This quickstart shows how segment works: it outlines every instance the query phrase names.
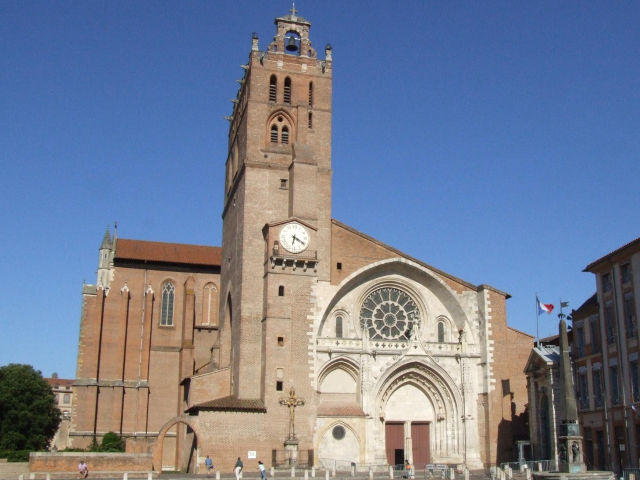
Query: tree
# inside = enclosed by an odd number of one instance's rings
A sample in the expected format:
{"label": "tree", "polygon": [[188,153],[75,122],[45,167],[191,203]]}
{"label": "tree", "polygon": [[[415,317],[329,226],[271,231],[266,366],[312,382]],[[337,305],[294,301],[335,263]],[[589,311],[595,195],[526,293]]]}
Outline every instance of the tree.
{"label": "tree", "polygon": [[125,444],[119,435],[115,433],[110,431],[104,435],[101,444],[97,447],[96,451],[105,452],[125,452]]}
{"label": "tree", "polygon": [[56,405],[52,390],[39,371],[34,370],[33,366],[20,364],[10,364],[0,368],[0,450],[46,450],[56,432],[60,421],[60,413]]}

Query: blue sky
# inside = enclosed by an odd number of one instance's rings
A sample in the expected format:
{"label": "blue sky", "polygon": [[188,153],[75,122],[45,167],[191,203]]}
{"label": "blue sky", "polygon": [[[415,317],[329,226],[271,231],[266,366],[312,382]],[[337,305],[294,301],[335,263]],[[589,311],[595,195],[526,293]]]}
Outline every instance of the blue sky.
{"label": "blue sky", "polygon": [[[333,217],[469,283],[486,283],[513,295],[507,305],[510,326],[536,334],[535,295],[556,306],[561,298],[576,308],[596,290],[594,277],[581,271],[590,262],[640,235],[640,2],[517,1],[348,1],[297,1],[298,13],[312,22],[311,40],[320,54],[330,42],[334,53],[333,142]],[[0,154],[2,169],[0,259],[0,365],[11,362],[30,363],[45,374],[74,378],[83,281],[95,284],[98,250],[105,228],[117,220],[121,237],[161,241],[219,245],[228,116],[250,48],[252,31],[258,33],[262,50],[275,34],[273,19],[289,12],[289,1],[43,1],[3,0],[0,4]],[[557,327],[556,317],[540,317],[540,336],[552,335]]]}

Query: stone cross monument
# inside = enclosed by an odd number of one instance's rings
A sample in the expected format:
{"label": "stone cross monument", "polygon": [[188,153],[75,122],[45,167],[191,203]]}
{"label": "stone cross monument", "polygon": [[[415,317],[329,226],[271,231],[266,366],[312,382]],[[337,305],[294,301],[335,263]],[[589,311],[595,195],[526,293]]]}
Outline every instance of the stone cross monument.
{"label": "stone cross monument", "polygon": [[284,441],[285,448],[288,452],[289,464],[293,466],[297,463],[298,446],[299,442],[295,434],[295,407],[304,406],[305,402],[303,399],[296,397],[293,385],[290,389],[288,398],[284,398],[279,401],[280,405],[285,406],[289,408],[289,433],[288,438]]}

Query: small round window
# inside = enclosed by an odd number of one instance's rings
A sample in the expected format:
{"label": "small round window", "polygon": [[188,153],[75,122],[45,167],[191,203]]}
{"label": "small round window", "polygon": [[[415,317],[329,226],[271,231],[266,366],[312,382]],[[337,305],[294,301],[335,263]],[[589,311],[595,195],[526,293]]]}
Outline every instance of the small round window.
{"label": "small round window", "polygon": [[340,425],[333,427],[332,434],[335,440],[340,440],[344,438],[346,433],[344,427]]}

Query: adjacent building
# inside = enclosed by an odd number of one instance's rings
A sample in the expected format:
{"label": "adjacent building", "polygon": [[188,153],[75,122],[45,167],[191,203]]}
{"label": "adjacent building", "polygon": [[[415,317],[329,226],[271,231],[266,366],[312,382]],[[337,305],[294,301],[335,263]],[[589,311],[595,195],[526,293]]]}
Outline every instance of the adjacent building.
{"label": "adjacent building", "polygon": [[44,378],[52,389],[54,396],[56,405],[61,414],[61,421],[57,431],[50,444],[50,448],[56,450],[62,450],[68,447],[68,442],[70,422],[73,403],[72,387],[74,383],[74,379],[60,379],[55,372],[51,378]]}
{"label": "adjacent building", "polygon": [[640,308],[640,237],[616,250],[589,264],[583,271],[593,273],[596,278],[596,293],[579,308],[572,312],[573,322],[573,352],[575,383],[577,391],[580,420],[583,429],[584,449],[588,468],[611,469],[620,472],[622,468],[637,467],[640,450],[637,445],[640,438],[640,416],[637,412],[640,405],[640,392],[638,374],[638,350],[639,334],[637,322],[637,313]]}
{"label": "adjacent building", "polygon": [[154,468],[196,471],[209,454],[220,469],[230,471],[239,455],[249,471],[256,470],[258,460],[276,466],[289,463],[348,468],[352,463],[384,467],[409,460],[419,466],[429,463],[465,464],[472,469],[515,458],[515,441],[521,433],[527,396],[523,372],[533,338],[507,326],[506,292],[488,285],[471,283],[406,254],[332,218],[332,49],[328,44],[321,59],[311,43],[310,22],[292,12],[275,20],[275,39],[261,50],[257,34],[251,40],[249,57],[229,121],[229,142],[219,169],[224,183],[222,247],[183,245],[118,238],[107,233],[100,248],[97,284],[84,286],[71,438],[74,446],[84,446],[111,430],[126,437],[128,451],[154,451]]}

